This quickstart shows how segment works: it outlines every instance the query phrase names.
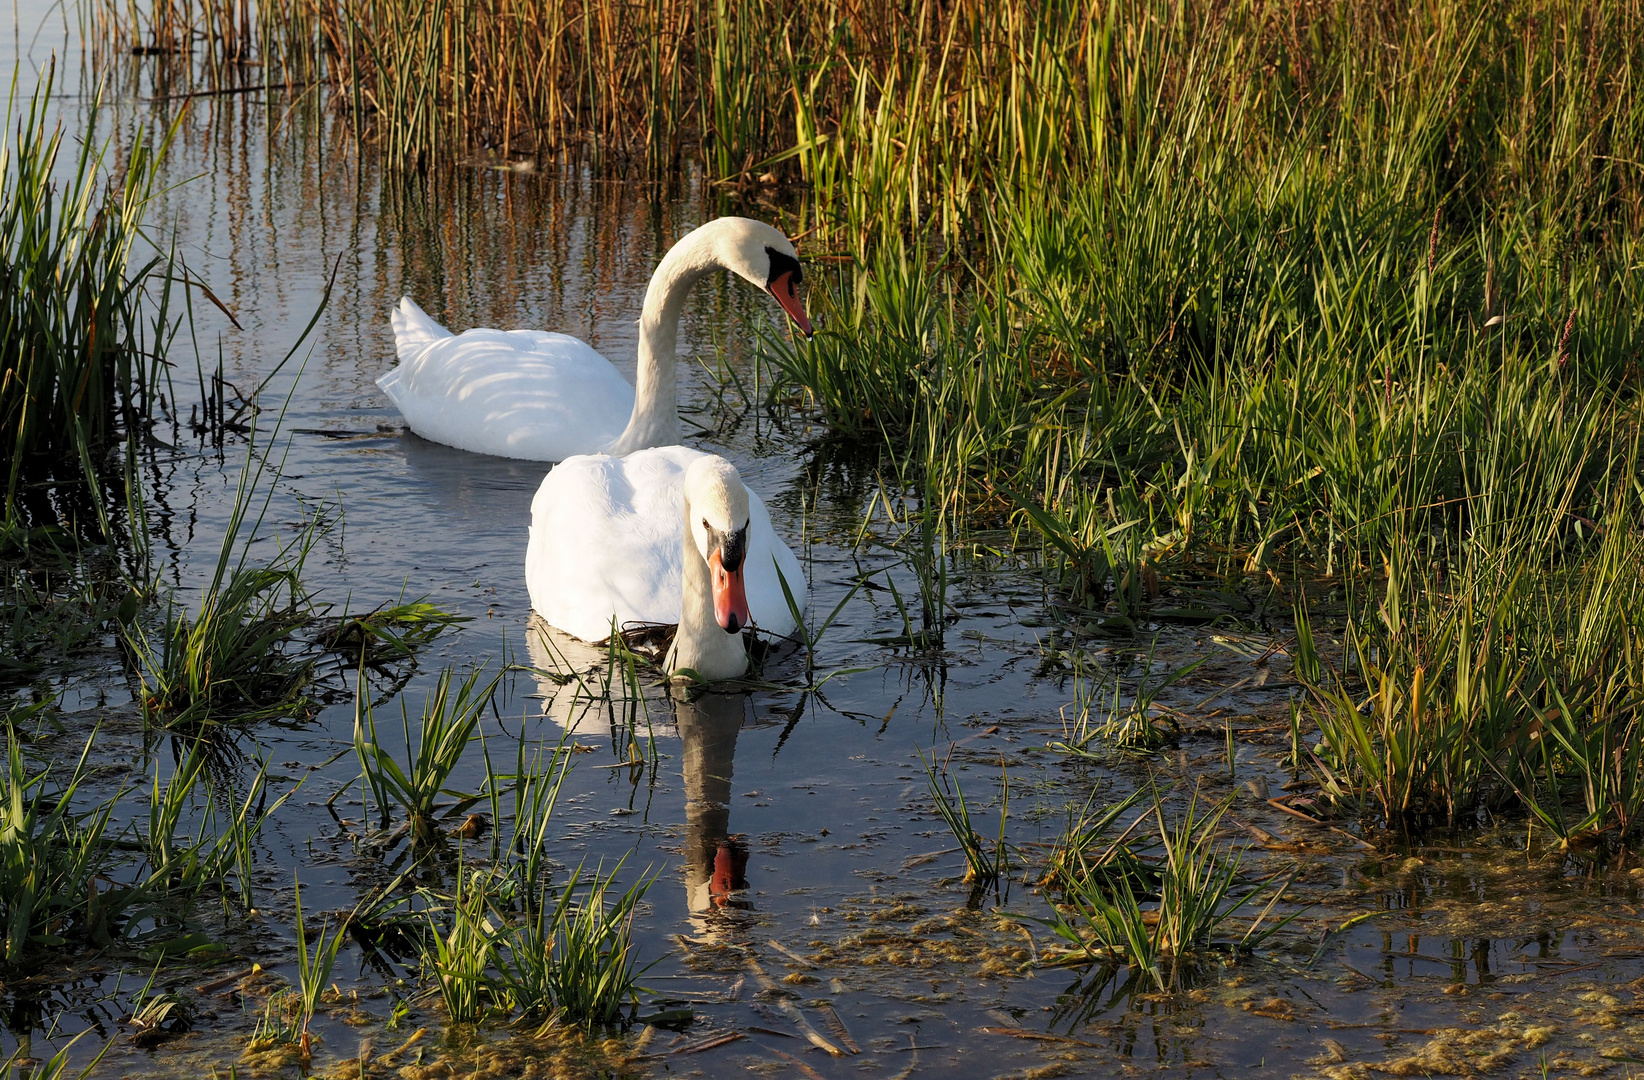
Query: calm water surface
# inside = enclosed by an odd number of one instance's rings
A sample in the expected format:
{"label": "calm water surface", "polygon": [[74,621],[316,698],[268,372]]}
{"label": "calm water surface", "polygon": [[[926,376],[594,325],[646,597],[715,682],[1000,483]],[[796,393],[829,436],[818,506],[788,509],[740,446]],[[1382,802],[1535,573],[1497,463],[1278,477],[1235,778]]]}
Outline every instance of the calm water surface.
{"label": "calm water surface", "polygon": [[[692,297],[681,339],[685,415],[702,431],[686,441],[728,455],[769,502],[778,530],[804,549],[818,618],[869,574],[817,650],[818,676],[855,667],[810,693],[799,657],[777,656],[766,675],[786,688],[675,704],[653,692],[638,711],[583,708],[550,679],[512,674],[483,730],[494,758],[557,741],[568,722],[582,747],[560,805],[552,854],[561,866],[624,859],[624,881],[656,874],[637,927],[658,1009],[693,1002],[694,1025],[651,1033],[635,1073],[930,1076],[1467,1074],[1625,1075],[1644,1054],[1634,980],[1644,976],[1637,868],[1551,853],[1514,826],[1373,849],[1348,831],[1313,828],[1272,808],[1288,743],[1285,656],[1265,659],[1273,687],[1253,685],[1254,660],[1285,637],[1260,608],[1212,627],[1164,625],[1150,661],[1148,638],[1081,640],[1083,657],[1136,679],[1205,656],[1209,662],[1162,698],[1186,728],[1180,747],[1149,759],[1072,765],[1050,752],[1076,687],[1046,653],[1069,646],[1030,551],[987,533],[954,547],[946,649],[914,652],[873,642],[903,629],[886,582],[916,590],[898,545],[903,526],[875,507],[882,463],[824,443],[800,416],[768,417],[721,398],[705,369],[725,365],[751,380],[758,335],[784,333],[773,304],[735,281],[711,280]],[[387,311],[405,293],[449,325],[533,326],[581,335],[632,377],[637,315],[650,270],[676,237],[717,212],[694,181],[664,192],[562,172],[532,176],[466,164],[432,182],[388,177],[313,116],[249,96],[189,101],[150,220],[234,315],[238,327],[196,292],[170,398],[179,419],[149,461],[157,557],[181,601],[193,606],[212,566],[246,461],[263,461],[271,502],[251,558],[265,558],[317,511],[335,521],[309,558],[304,578],[320,600],[357,610],[419,595],[472,619],[427,650],[401,686],[375,685],[382,738],[397,740],[400,704],[416,712],[441,668],[592,658],[574,643],[533,632],[522,569],[529,504],[545,467],[461,453],[415,438],[373,383],[393,360]],[[1001,776],[1010,775],[1009,837],[1032,862],[1094,788],[1120,796],[1153,778],[1178,804],[1194,784],[1236,797],[1224,827],[1255,873],[1302,869],[1288,897],[1316,904],[1258,958],[1190,973],[1184,993],[1161,996],[1119,974],[1033,967],[1049,935],[998,913],[1048,914],[1020,869],[1003,895],[971,900],[916,750],[946,763],[983,822],[997,822]],[[398,869],[366,845],[351,697],[340,695],[301,723],[256,725],[230,744],[218,769],[242,784],[266,760],[276,792],[301,785],[262,833],[259,916],[227,932],[235,952],[294,979],[293,876],[309,912],[344,912]],[[24,1044],[37,1056],[89,1027],[79,1057],[113,1036],[145,972],[95,958],[0,992],[10,1022],[0,1054]],[[69,717],[57,751],[72,754],[96,724],[106,790],[169,770],[173,747],[148,740],[122,673],[98,664],[47,676]],[[319,1021],[321,1072],[372,1042],[379,1056],[438,1015],[425,1000],[391,1031],[388,1018],[412,973],[349,946],[336,969],[339,988],[360,998]],[[196,995],[206,1014],[193,1032],[149,1052],[120,1039],[95,1071],[102,1075],[228,1075],[261,1005],[228,992]],[[25,88],[55,48],[68,70],[58,107],[70,132],[86,123],[73,20],[30,0],[4,46]],[[203,396],[189,356],[194,351],[246,393],[267,379],[255,448],[233,435],[218,446],[189,433],[188,412]],[[139,130],[153,139],[181,110],[140,75],[111,82],[100,128],[116,160]],[[531,1051],[481,1067],[464,1041],[434,1037],[399,1061],[420,1075],[519,1075]],[[834,1058],[808,1044],[789,1009],[837,1043],[829,1007],[861,1053]],[[650,760],[628,768],[621,721],[636,714]],[[477,742],[452,785],[477,791],[486,773]],[[217,969],[168,974],[178,988],[209,983]],[[454,878],[460,839],[426,881]],[[311,339],[296,344],[335,280]],[[720,1032],[744,1038],[682,1054]],[[1229,778],[1224,724],[1239,736]]]}

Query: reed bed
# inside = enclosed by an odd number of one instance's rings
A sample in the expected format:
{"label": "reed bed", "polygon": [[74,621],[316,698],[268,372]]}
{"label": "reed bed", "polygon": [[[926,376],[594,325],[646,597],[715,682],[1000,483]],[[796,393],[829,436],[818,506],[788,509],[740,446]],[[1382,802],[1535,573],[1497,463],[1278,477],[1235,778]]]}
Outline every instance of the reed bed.
{"label": "reed bed", "polygon": [[[1402,826],[1515,810],[1569,842],[1636,836],[1641,794],[1632,782],[1643,674],[1635,594],[1640,495],[1637,253],[1641,170],[1619,149],[1635,138],[1637,52],[1617,35],[1640,17],[1633,5],[1429,5],[1392,20],[1366,5],[1302,8],[1287,22],[1260,6],[1116,5],[1100,10],[1101,80],[1080,135],[1042,151],[1024,139],[1009,166],[994,169],[960,229],[905,209],[860,228],[896,199],[871,186],[892,173],[869,163],[853,172],[840,199],[813,203],[855,255],[817,275],[811,301],[826,329],[810,342],[767,341],[769,409],[798,393],[837,437],[883,443],[911,468],[922,515],[957,526],[1008,521],[1042,542],[1066,600],[1065,643],[1134,635],[1143,623],[1241,621],[1257,600],[1307,611],[1319,600],[1345,617],[1343,654],[1296,664],[1312,695],[1299,716],[1298,754],[1336,810]],[[889,110],[874,121],[880,134],[912,116]]]}
{"label": "reed bed", "polygon": [[322,101],[395,163],[424,166],[478,149],[535,161],[574,151],[602,170],[660,176],[698,160],[711,178],[745,187],[791,184],[805,193],[796,232],[819,227],[860,253],[886,236],[937,233],[950,244],[980,242],[990,219],[1024,194],[1071,185],[1118,198],[1160,184],[1190,200],[1206,170],[1232,159],[1282,176],[1299,155],[1326,169],[1361,161],[1429,216],[1446,193],[1445,220],[1463,229],[1481,203],[1536,188],[1567,212],[1590,206],[1637,216],[1640,179],[1630,157],[1642,115],[1635,105],[1640,13],[1636,3],[1440,3],[1393,15],[1382,4],[1045,0],[1012,4],[807,0],[791,4],[680,0],[645,5],[613,0],[278,0],[232,6],[182,0],[126,4],[96,0],[87,18],[104,53],[151,53],[159,89],[268,87]]}
{"label": "reed bed", "polygon": [[165,147],[138,140],[126,151],[118,172],[105,159],[105,148],[88,136],[64,160],[64,132],[46,119],[55,75],[52,71],[26,101],[19,101],[13,85],[6,107],[7,138],[0,148],[0,443],[4,464],[4,522],[7,528],[59,523],[52,514],[27,511],[25,504],[40,502],[23,490],[44,475],[80,476],[96,482],[106,449],[157,415],[165,380],[163,352],[178,326],[170,289],[177,269],[165,254],[154,254],[139,264],[144,216]]}

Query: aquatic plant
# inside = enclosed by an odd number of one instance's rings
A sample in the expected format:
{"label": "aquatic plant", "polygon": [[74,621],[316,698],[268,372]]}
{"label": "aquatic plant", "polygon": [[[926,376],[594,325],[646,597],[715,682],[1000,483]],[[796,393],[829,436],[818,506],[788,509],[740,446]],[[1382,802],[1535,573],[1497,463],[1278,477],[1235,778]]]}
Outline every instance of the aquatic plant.
{"label": "aquatic plant", "polygon": [[551,906],[544,904],[504,933],[505,951],[499,958],[501,981],[513,1005],[529,1016],[561,1015],[575,1022],[591,1025],[613,1022],[623,1007],[637,1001],[638,981],[645,969],[638,966],[632,928],[638,906],[656,878],[645,878],[609,899],[622,866],[621,861],[607,874],[601,866],[585,876],[585,865],[576,866]]}
{"label": "aquatic plant", "polygon": [[294,708],[312,667],[313,655],[294,638],[314,617],[314,603],[301,578],[307,556],[328,526],[324,513],[310,514],[296,536],[281,543],[264,566],[249,565],[249,550],[268,511],[276,484],[268,485],[255,518],[250,516],[266,464],[251,444],[238,479],[235,499],[213,569],[194,616],[178,611],[175,595],[169,596],[161,624],[151,629],[142,618],[132,618],[122,626],[122,637],[133,658],[146,717],[159,726],[197,730],[230,719],[282,715]]}
{"label": "aquatic plant", "polygon": [[[0,152],[0,360],[0,445],[6,448],[4,520],[9,524],[30,516],[19,502],[25,482],[65,466],[96,486],[103,452],[123,436],[130,452],[149,418],[157,414],[166,376],[163,356],[178,324],[170,303],[172,283],[187,277],[164,252],[134,266],[157,170],[173,132],[154,144],[139,136],[123,153],[118,173],[107,160],[107,147],[88,136],[66,162],[60,162],[63,133],[47,121],[55,74],[54,67],[24,105],[19,104],[15,78],[8,97],[7,126],[14,129]],[[82,528],[97,522],[61,522]],[[98,124],[94,101],[90,130]],[[97,498],[94,512],[100,517],[104,508]]]}
{"label": "aquatic plant", "polygon": [[4,1061],[0,1061],[0,1074],[26,1075],[31,1080],[66,1080],[71,1076],[81,1080],[94,1075],[103,1058],[116,1043],[113,1039],[106,1040],[96,1055],[76,1072],[71,1069],[75,1046],[85,1035],[90,1034],[89,1030],[75,1035],[49,1059],[41,1060],[31,1058],[27,1051],[29,1044],[26,1038]]}
{"label": "aquatic plant", "polygon": [[193,1022],[193,1010],[185,999],[172,992],[155,992],[155,984],[164,961],[163,957],[155,966],[144,986],[131,999],[129,1013],[125,1022],[133,1029],[131,1035],[132,1041],[139,1046],[152,1046],[172,1036],[190,1030]]}
{"label": "aquatic plant", "polygon": [[1068,821],[1057,838],[1038,883],[1051,889],[1066,890],[1095,883],[1105,892],[1113,892],[1122,880],[1132,880],[1147,893],[1157,885],[1157,874],[1146,867],[1138,856],[1138,844],[1131,836],[1146,818],[1138,817],[1129,827],[1115,835],[1114,827],[1122,816],[1147,794],[1147,788],[1139,788],[1129,796],[1098,808],[1095,804],[1100,790],[1095,788],[1076,811],[1070,807]]}
{"label": "aquatic plant", "polygon": [[513,884],[511,900],[526,913],[535,913],[541,905],[548,882],[548,845],[553,812],[561,789],[570,771],[573,755],[570,732],[566,731],[545,762],[541,750],[527,763],[523,738],[518,744],[512,790],[511,841],[508,846],[511,857],[509,873]]}
{"label": "aquatic plant", "polygon": [[491,883],[485,870],[463,875],[459,870],[457,894],[443,899],[444,903],[429,908],[426,914],[433,950],[425,956],[424,963],[434,974],[441,999],[451,1020],[460,1023],[480,1020],[495,1007],[489,973],[496,950],[497,931],[489,916]]}
{"label": "aquatic plant", "polygon": [[[1206,950],[1252,951],[1295,918],[1299,911],[1268,924],[1268,918],[1285,893],[1288,881],[1270,893],[1266,905],[1236,938],[1219,931],[1260,895],[1259,887],[1239,892],[1242,856],[1221,854],[1215,834],[1231,803],[1230,798],[1201,811],[1197,788],[1173,828],[1166,820],[1161,793],[1152,788],[1151,816],[1162,856],[1141,865],[1131,851],[1122,863],[1105,856],[1092,863],[1068,860],[1067,854],[1081,855],[1092,846],[1079,832],[1094,830],[1099,837],[1142,792],[1095,819],[1076,821],[1056,849],[1063,855],[1055,881],[1063,899],[1051,919],[1036,919],[1070,944],[1080,959],[1103,963],[1122,962],[1147,974],[1161,990],[1176,987],[1184,960]],[[1123,835],[1108,845],[1116,853],[1125,844]]]}
{"label": "aquatic plant", "polygon": [[356,668],[360,663],[379,664],[394,659],[409,658],[419,649],[431,643],[444,631],[472,619],[442,609],[424,599],[383,604],[361,615],[331,616],[315,622],[330,623],[315,637],[318,644],[351,660]]}
{"label": "aquatic plant", "polygon": [[[161,761],[156,759],[149,801],[147,828],[136,832],[135,846],[144,856],[133,881],[144,897],[168,901],[163,912],[154,908],[155,917],[162,922],[185,922],[191,902],[202,893],[212,889],[226,898],[233,892],[244,910],[254,905],[252,870],[256,840],[264,826],[298,789],[301,781],[270,802],[265,762],[257,768],[241,797],[219,788],[209,772],[211,745],[199,740],[183,753],[163,785]],[[193,836],[181,835],[184,823],[202,793],[204,808]]]}
{"label": "aquatic plant", "polygon": [[[1090,748],[1097,738],[1121,750],[1149,754],[1171,744],[1178,725],[1158,703],[1160,695],[1201,666],[1203,660],[1193,661],[1153,675],[1158,642],[1156,635],[1145,655],[1137,657],[1142,672],[1126,696],[1123,671],[1105,672],[1094,668],[1086,654],[1075,650],[1068,653],[1073,659],[1074,690],[1073,717],[1064,717],[1064,739],[1049,744],[1053,750],[1072,756],[1094,758],[1100,756]],[[1162,714],[1173,730],[1167,732],[1157,721]]]}
{"label": "aquatic plant", "polygon": [[395,807],[405,812],[405,826],[419,844],[431,841],[435,834],[435,818],[449,778],[473,738],[485,709],[489,707],[503,672],[482,683],[484,668],[476,668],[458,685],[452,668],[443,670],[424,703],[415,740],[405,702],[401,702],[403,731],[408,759],[403,768],[390,749],[379,742],[373,707],[363,688],[356,696],[354,742],[364,781],[376,805],[380,828],[387,830]]}
{"label": "aquatic plant", "polygon": [[123,911],[135,900],[129,889],[113,884],[107,876],[121,832],[112,825],[115,797],[86,808],[74,805],[85,779],[95,733],[60,783],[54,783],[52,765],[31,773],[17,731],[7,725],[5,770],[0,773],[0,936],[0,967],[15,971],[39,951],[56,946],[107,941],[118,934]]}
{"label": "aquatic plant", "polygon": [[[928,786],[938,814],[954,835],[965,858],[966,870],[963,880],[979,888],[995,883],[1008,874],[1010,862],[1005,833],[1009,801],[1009,776],[1001,761],[1001,787],[998,837],[990,843],[972,823],[967,802],[956,776],[944,767],[940,781],[933,763],[915,748],[927,775]],[[953,795],[949,795],[946,788],[951,788]]]}
{"label": "aquatic plant", "polygon": [[295,918],[299,946],[298,953],[299,985],[298,992],[300,1004],[298,1042],[305,1056],[309,1053],[311,1044],[310,1025],[331,975],[339,949],[344,939],[346,920],[342,920],[332,929],[328,919],[311,939],[303,917],[300,880],[294,887]]}

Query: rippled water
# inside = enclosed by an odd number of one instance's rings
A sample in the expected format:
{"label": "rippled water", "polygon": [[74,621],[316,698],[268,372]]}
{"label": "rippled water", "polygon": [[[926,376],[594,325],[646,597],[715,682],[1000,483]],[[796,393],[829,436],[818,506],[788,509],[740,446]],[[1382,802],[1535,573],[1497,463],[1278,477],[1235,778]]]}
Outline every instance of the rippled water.
{"label": "rippled water", "polygon": [[[1164,624],[1151,659],[1148,641],[1083,640],[1084,654],[1130,676],[1210,658],[1163,698],[1186,728],[1179,748],[1153,757],[1073,765],[1049,751],[1075,687],[1046,651],[1067,648],[1030,550],[1014,552],[1008,535],[969,536],[949,557],[954,615],[945,650],[913,652],[872,642],[903,629],[884,577],[914,587],[895,543],[903,528],[878,509],[857,544],[883,469],[875,457],[824,443],[802,420],[724,406],[704,368],[724,363],[751,379],[756,332],[782,333],[775,307],[737,282],[709,280],[691,298],[681,339],[685,415],[703,430],[687,441],[731,456],[807,561],[815,614],[828,612],[869,571],[879,575],[851,599],[817,651],[818,675],[859,667],[810,692],[798,656],[777,656],[765,674],[782,688],[679,704],[652,694],[640,709],[656,752],[643,768],[626,768],[608,718],[570,703],[572,690],[524,673],[511,676],[483,733],[494,755],[557,740],[569,717],[583,746],[560,807],[553,857],[657,874],[638,923],[648,985],[669,1003],[694,1002],[695,1024],[650,1035],[642,1073],[811,1075],[1321,1075],[1623,1072],[1644,1056],[1634,981],[1644,974],[1637,868],[1546,849],[1516,826],[1372,848],[1350,831],[1312,827],[1272,807],[1289,743],[1284,655],[1255,660],[1285,636],[1262,609],[1208,628]],[[538,326],[583,336],[632,376],[636,316],[650,270],[673,240],[717,210],[694,182],[670,191],[468,166],[430,183],[386,177],[313,117],[247,96],[189,102],[151,221],[232,312],[240,327],[196,294],[191,332],[205,363],[248,392],[290,351],[336,277],[312,339],[267,385],[256,453],[280,468],[264,533],[289,536],[316,506],[339,520],[310,559],[306,579],[321,599],[357,609],[421,594],[474,620],[439,640],[379,717],[417,709],[441,666],[550,660],[530,621],[522,564],[529,504],[544,468],[457,452],[411,436],[372,382],[392,361],[387,311],[406,292],[448,325]],[[1185,992],[1165,997],[1119,974],[1032,967],[1049,936],[998,911],[1045,915],[1044,901],[1018,876],[1005,893],[970,906],[950,834],[935,814],[917,749],[950,765],[984,821],[997,819],[1000,776],[1010,774],[1010,840],[1034,856],[1096,785],[1120,795],[1143,783],[1237,793],[1225,831],[1250,845],[1249,870],[1301,870],[1290,898],[1315,905],[1258,958],[1188,972]],[[244,956],[290,976],[292,874],[301,879],[307,910],[344,912],[389,871],[364,850],[352,700],[336,700],[305,721],[250,729],[220,767],[249,777],[256,757],[272,762],[276,790],[302,785],[263,833],[262,915],[234,939]],[[186,411],[202,396],[185,359],[172,395],[181,421],[150,463],[156,543],[167,577],[191,605],[215,555],[248,451],[243,439],[216,446],[189,433]],[[0,991],[11,1022],[0,1051],[116,1035],[127,994],[147,976],[95,958]],[[98,723],[103,784],[142,783],[151,752],[122,674],[97,665],[49,674],[70,715],[60,752],[70,754]],[[211,993],[196,1031],[150,1052],[119,1042],[98,1068],[102,1074],[227,1074],[254,1019],[231,993]],[[433,1016],[424,1005],[396,1030],[386,1027],[399,976],[349,946],[336,982],[363,997],[321,1021],[320,1067],[372,1040],[379,1056]],[[148,103],[145,82],[114,83],[102,119],[118,153],[137,130],[158,134],[181,103]],[[25,86],[61,15],[29,49],[34,3],[18,9]],[[433,1077],[446,1054],[472,1072],[473,1050],[432,1037],[417,1052]],[[862,1051],[833,1059],[803,1039],[791,1008],[830,1040]],[[85,98],[74,76],[60,105],[69,128],[83,123]],[[476,791],[485,773],[478,743],[453,786]],[[518,1074],[525,1058],[493,1059],[480,1075]],[[717,1032],[744,1037],[687,1054]],[[1224,724],[1238,736],[1229,778]]]}

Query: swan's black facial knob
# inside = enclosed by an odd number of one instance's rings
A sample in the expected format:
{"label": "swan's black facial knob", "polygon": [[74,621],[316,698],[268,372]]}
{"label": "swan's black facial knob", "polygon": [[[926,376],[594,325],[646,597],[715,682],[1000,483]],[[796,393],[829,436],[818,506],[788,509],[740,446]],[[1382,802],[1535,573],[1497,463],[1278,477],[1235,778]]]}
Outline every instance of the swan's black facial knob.
{"label": "swan's black facial knob", "polygon": [[727,633],[734,634],[752,622],[747,603],[743,573],[743,564],[746,556],[749,525],[745,523],[741,528],[729,533],[715,529],[704,520],[703,525],[709,544],[709,566],[716,620]]}
{"label": "swan's black facial knob", "polygon": [[796,289],[803,279],[801,266],[795,257],[771,248],[766,248],[771,268],[768,276],[767,289],[793,321],[797,329],[807,337],[813,336],[813,328]]}

